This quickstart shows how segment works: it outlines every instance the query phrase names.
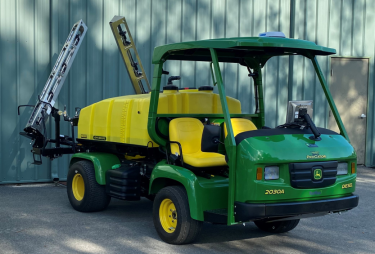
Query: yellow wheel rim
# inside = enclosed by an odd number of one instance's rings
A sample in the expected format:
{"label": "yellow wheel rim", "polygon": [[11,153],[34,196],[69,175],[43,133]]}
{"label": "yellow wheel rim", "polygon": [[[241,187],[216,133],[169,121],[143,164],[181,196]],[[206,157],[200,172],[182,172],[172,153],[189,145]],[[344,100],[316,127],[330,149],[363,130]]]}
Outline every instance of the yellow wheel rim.
{"label": "yellow wheel rim", "polygon": [[85,187],[83,178],[81,174],[75,174],[75,175],[72,182],[72,186],[73,194],[76,200],[80,201],[83,199],[85,191]]}
{"label": "yellow wheel rim", "polygon": [[169,199],[164,199],[160,205],[159,212],[159,216],[161,224],[164,230],[168,233],[172,233],[175,231],[177,224],[177,212],[174,203]]}

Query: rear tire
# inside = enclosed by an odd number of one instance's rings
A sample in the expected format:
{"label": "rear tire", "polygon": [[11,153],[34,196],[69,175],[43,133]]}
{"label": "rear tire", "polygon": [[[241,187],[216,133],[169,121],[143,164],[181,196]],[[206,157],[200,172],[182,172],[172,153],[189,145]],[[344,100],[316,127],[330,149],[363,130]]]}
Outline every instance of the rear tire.
{"label": "rear tire", "polygon": [[282,221],[268,222],[267,221],[267,220],[254,221],[255,225],[260,229],[267,232],[274,233],[282,233],[287,232],[295,228],[298,224],[300,220],[298,219],[294,220]]}
{"label": "rear tire", "polygon": [[200,232],[202,225],[202,221],[198,221],[191,218],[187,194],[185,189],[180,186],[168,186],[159,191],[155,198],[153,206],[153,220],[155,228],[160,238],[164,241],[170,244],[174,244],[178,245],[190,243],[196,239]]}
{"label": "rear tire", "polygon": [[78,211],[83,212],[92,212],[104,210],[108,205],[111,199],[111,197],[106,194],[105,186],[99,185],[96,180],[95,175],[95,170],[93,165],[90,161],[82,160],[75,163],[70,167],[67,178],[67,192],[69,200],[73,208]]}

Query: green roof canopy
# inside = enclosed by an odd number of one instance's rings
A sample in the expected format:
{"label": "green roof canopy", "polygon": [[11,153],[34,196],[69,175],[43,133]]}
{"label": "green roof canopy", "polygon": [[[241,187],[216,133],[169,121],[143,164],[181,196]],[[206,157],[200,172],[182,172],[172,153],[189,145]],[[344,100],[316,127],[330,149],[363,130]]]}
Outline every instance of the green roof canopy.
{"label": "green roof canopy", "polygon": [[214,48],[216,51],[218,56],[219,62],[230,62],[244,64],[245,60],[256,57],[261,64],[264,65],[268,59],[274,56],[289,55],[303,55],[310,58],[316,55],[329,55],[337,53],[335,49],[319,46],[312,42],[303,40],[285,38],[269,37],[238,37],[236,38],[226,38],[206,40],[195,41],[178,43],[161,46],[155,48],[152,61],[154,64],[163,62],[166,60],[179,60],[202,61],[212,61],[209,48]]}

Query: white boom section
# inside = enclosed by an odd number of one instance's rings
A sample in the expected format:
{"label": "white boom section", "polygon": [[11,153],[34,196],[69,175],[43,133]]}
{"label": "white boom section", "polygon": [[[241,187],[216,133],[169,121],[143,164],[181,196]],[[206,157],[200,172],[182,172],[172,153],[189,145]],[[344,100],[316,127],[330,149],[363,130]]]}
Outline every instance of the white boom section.
{"label": "white boom section", "polygon": [[49,76],[44,88],[38,98],[38,101],[28,122],[24,130],[28,133],[32,133],[38,135],[45,135],[45,122],[50,114],[53,107],[70,69],[84,37],[88,28],[82,20],[81,20],[74,24],[64,45]]}

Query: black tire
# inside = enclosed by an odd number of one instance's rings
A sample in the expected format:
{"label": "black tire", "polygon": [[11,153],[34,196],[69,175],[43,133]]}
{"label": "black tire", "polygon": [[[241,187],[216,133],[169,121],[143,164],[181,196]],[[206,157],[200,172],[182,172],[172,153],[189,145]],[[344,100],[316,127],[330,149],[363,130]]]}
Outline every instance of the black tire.
{"label": "black tire", "polygon": [[300,220],[298,219],[294,220],[282,221],[268,222],[267,221],[267,220],[254,221],[255,225],[260,229],[267,232],[274,233],[282,233],[287,232],[295,228],[298,224]]}
{"label": "black tire", "polygon": [[[185,189],[181,186],[168,186],[159,191],[156,196],[154,200],[153,209],[153,220],[155,228],[158,234],[162,240],[170,244],[174,244],[178,245],[190,243],[196,239],[200,232],[202,225],[202,221],[198,221],[191,218],[187,194]],[[163,201],[168,199],[172,201],[175,208],[177,219],[177,224],[173,232],[168,232],[163,228],[159,213],[161,205]]]}
{"label": "black tire", "polygon": [[[106,194],[105,186],[99,185],[96,180],[95,175],[95,170],[93,165],[90,161],[82,160],[75,163],[70,167],[67,178],[67,192],[70,203],[75,210],[82,212],[94,212],[104,210],[108,205],[110,203],[111,197]],[[83,195],[82,195],[77,198],[73,192],[73,181],[74,177],[78,178],[82,178],[84,185]],[[76,190],[75,193],[79,193]]]}

